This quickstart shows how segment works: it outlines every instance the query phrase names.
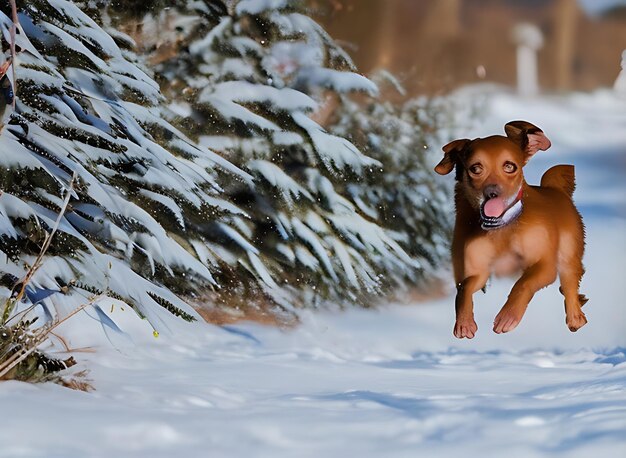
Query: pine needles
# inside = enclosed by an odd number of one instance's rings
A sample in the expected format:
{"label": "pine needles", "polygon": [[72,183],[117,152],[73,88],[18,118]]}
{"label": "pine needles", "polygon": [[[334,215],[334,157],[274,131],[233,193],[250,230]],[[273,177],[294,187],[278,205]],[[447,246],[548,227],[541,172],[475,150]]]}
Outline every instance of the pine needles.
{"label": "pine needles", "polygon": [[94,304],[103,295],[96,295],[91,297],[88,302],[76,308],[66,316],[62,318],[58,317],[40,327],[33,327],[38,318],[29,318],[29,313],[35,308],[36,303],[17,313],[13,312],[26,294],[26,289],[36,272],[42,267],[44,257],[67,209],[76,177],[75,173],[66,190],[64,201],[56,221],[50,232],[46,235],[38,256],[22,278],[15,281],[9,298],[5,301],[0,324],[0,380],[14,379],[26,381],[43,381],[48,379],[51,374],[75,365],[73,357],[64,360],[52,358],[37,350],[50,336],[53,330],[88,306]]}
{"label": "pine needles", "polygon": [[11,297],[5,302],[2,318],[2,325],[8,322],[10,314],[14,311],[15,305],[24,297],[26,287],[36,272],[42,265],[44,256],[50,246],[50,244],[67,209],[71,195],[71,191],[78,174],[74,173],[67,189],[61,210],[54,225],[48,234],[47,232],[40,251],[34,263],[31,265],[23,279],[22,279],[14,286]]}

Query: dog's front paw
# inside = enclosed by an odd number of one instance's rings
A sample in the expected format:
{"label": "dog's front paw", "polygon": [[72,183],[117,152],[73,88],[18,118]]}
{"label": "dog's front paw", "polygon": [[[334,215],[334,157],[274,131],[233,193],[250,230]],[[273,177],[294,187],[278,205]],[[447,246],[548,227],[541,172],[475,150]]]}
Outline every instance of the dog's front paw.
{"label": "dog's front paw", "polygon": [[575,332],[585,325],[587,321],[586,317],[582,310],[577,311],[566,315],[566,323],[570,331]]}
{"label": "dog's front paw", "polygon": [[454,336],[460,339],[465,338],[472,339],[475,335],[477,331],[478,327],[473,317],[469,317],[467,318],[457,318],[454,328]]}
{"label": "dog's front paw", "polygon": [[525,308],[521,307],[516,307],[505,305],[494,319],[493,331],[498,334],[510,332],[518,326],[525,312]]}

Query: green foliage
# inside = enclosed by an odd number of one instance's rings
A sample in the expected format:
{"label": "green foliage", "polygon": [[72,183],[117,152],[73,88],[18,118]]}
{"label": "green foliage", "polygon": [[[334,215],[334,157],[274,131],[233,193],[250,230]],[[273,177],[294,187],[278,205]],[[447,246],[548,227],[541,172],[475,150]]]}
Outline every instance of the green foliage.
{"label": "green foliage", "polygon": [[396,104],[375,99],[355,101],[345,98],[334,114],[330,130],[351,140],[370,156],[378,160],[383,165],[361,183],[348,185],[346,190],[362,211],[395,233],[395,238],[409,254],[420,261],[423,267],[419,274],[428,278],[442,261],[448,258],[447,241],[450,237],[453,208],[450,190],[440,185],[432,171],[432,157],[439,154],[439,145],[446,142],[441,136],[442,124],[448,114],[446,104],[424,98],[414,99]]}
{"label": "green foliage", "polygon": [[[46,232],[52,226],[71,176],[77,174],[68,212],[62,218],[59,232],[43,259],[67,260],[71,267],[61,264],[49,267],[37,277],[46,282],[51,276],[59,287],[77,282],[94,283],[113,296],[122,298],[141,314],[159,320],[150,310],[154,302],[148,292],[169,304],[165,309],[188,320],[194,315],[191,307],[171,292],[194,293],[214,282],[210,271],[215,266],[202,264],[188,240],[202,239],[202,225],[213,224],[216,215],[198,210],[208,201],[225,208],[219,217],[238,210],[235,206],[221,200],[216,179],[216,162],[225,166],[224,174],[248,176],[192,141],[161,117],[164,99],[157,86],[132,52],[120,50],[110,36],[89,18],[73,3],[61,0],[53,3],[37,0],[18,4],[20,24],[16,40],[19,57],[16,108],[7,106],[0,133],[0,142],[3,154],[0,160],[0,255],[14,264],[19,277],[28,269],[27,259],[39,252]],[[12,24],[10,8],[6,4],[0,10],[3,49],[7,49]],[[198,241],[198,248],[213,256],[210,249]],[[109,266],[120,261],[120,267],[112,270]],[[94,17],[101,21],[107,16],[98,14]],[[87,10],[95,5],[82,5]]]}
{"label": "green foliage", "polygon": [[[200,21],[182,32],[180,47],[172,58],[161,63],[158,70],[163,91],[189,113],[185,117],[174,116],[170,118],[189,134],[255,177],[254,185],[221,178],[220,184],[230,199],[246,212],[247,218],[233,216],[227,220],[245,236],[240,252],[231,262],[232,267],[246,270],[270,290],[280,289],[287,292],[293,303],[306,306],[327,301],[343,304],[368,304],[373,293],[381,293],[385,277],[410,278],[420,268],[377,222],[359,210],[347,190],[350,185],[362,183],[379,164],[341,136],[332,135],[310,118],[330,94],[365,92],[373,95],[378,90],[372,82],[357,74],[350,58],[306,13],[297,2],[289,2],[282,8],[255,8],[248,2],[238,2],[208,31]],[[243,271],[238,277],[246,279]]]}
{"label": "green foliage", "polygon": [[191,322],[196,321],[195,317],[185,312],[171,303],[171,302],[155,294],[156,293],[149,292],[150,297],[159,305],[167,310],[174,315],[180,317],[186,321]]}

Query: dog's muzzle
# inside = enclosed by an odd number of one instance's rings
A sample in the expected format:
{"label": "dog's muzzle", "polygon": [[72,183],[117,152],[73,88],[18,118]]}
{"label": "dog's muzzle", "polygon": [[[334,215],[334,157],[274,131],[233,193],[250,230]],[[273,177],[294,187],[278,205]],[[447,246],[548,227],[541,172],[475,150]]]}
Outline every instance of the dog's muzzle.
{"label": "dog's muzzle", "polygon": [[490,230],[500,228],[515,220],[521,213],[523,208],[522,199],[523,193],[523,189],[521,186],[516,197],[513,201],[504,211],[500,216],[494,217],[486,216],[484,212],[484,206],[487,201],[481,206],[480,213],[480,219],[482,230]]}

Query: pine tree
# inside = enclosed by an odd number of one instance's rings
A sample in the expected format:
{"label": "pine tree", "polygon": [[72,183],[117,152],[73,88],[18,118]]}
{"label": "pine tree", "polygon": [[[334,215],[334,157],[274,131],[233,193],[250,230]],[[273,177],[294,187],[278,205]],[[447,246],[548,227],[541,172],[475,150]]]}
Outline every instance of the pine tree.
{"label": "pine tree", "polygon": [[[420,263],[421,268],[411,272],[408,278],[396,278],[396,283],[402,284],[428,281],[432,280],[440,263],[449,256],[447,241],[451,232],[452,199],[448,188],[442,187],[433,174],[430,151],[436,151],[436,158],[440,147],[448,139],[442,138],[442,126],[449,122],[446,102],[442,99],[434,100],[423,97],[397,103],[374,98],[355,100],[345,96],[335,112],[329,128],[335,134],[349,139],[362,150],[382,164],[382,169],[368,175],[364,181],[347,185],[347,192],[362,212],[380,223],[409,254]],[[381,70],[372,77],[379,85],[388,87],[388,91],[404,94],[404,90],[393,76]]]}
{"label": "pine tree", "polygon": [[[401,111],[376,101],[365,114],[347,94],[362,93],[375,97],[377,85],[357,73],[348,55],[304,11],[300,2],[245,0],[225,3],[219,0],[127,2],[104,0],[81,2],[35,0],[20,5],[16,38],[15,82],[7,64],[0,63],[2,124],[0,135],[2,170],[0,174],[0,257],[4,256],[2,278],[22,279],[61,212],[60,223],[43,263],[30,282],[23,307],[33,306],[50,321],[58,314],[52,304],[75,307],[88,297],[105,296],[126,302],[160,330],[172,314],[191,321],[198,316],[188,301],[207,296],[232,308],[247,302],[269,302],[290,311],[294,306],[316,306],[326,301],[341,304],[371,304],[371,296],[420,277],[427,262],[435,262],[440,254],[437,209],[439,192],[423,172],[423,160],[413,152],[426,141],[426,130],[411,131],[422,108],[406,105]],[[2,51],[6,63],[12,55],[11,9],[1,2]],[[329,132],[317,122],[328,99],[340,102],[335,113],[340,119]],[[98,304],[93,304],[103,322],[112,323]],[[17,285],[7,283],[2,292],[10,298]],[[71,193],[67,210],[62,210],[65,193]],[[165,36],[173,36],[174,46],[164,46]],[[157,62],[157,74],[149,69]]]}
{"label": "pine tree", "polygon": [[166,93],[175,98],[179,93],[177,109],[184,109],[184,127],[203,144],[219,152],[255,177],[256,186],[223,184],[227,192],[250,218],[234,216],[231,224],[248,234],[245,240],[238,240],[243,253],[235,260],[247,267],[268,290],[275,291],[277,285],[290,292],[290,297],[306,305],[322,300],[353,303],[382,290],[385,276],[403,276],[419,266],[378,223],[360,210],[344,191],[348,183],[358,183],[380,163],[364,154],[345,138],[330,134],[310,117],[329,94],[340,94],[358,91],[374,95],[378,90],[371,81],[357,74],[350,58],[295,2],[264,2],[243,0],[232,5],[216,26],[207,30],[202,23],[188,33],[178,54],[159,68],[163,82],[167,82]]}
{"label": "pine tree", "polygon": [[[47,299],[36,300],[44,294],[65,294],[64,304],[79,304],[87,293],[102,293],[126,301],[158,328],[170,313],[192,321],[198,314],[177,295],[192,293],[217,286],[213,275],[219,268],[222,221],[242,211],[222,198],[216,172],[218,168],[233,181],[250,182],[252,177],[219,156],[191,140],[164,119],[165,99],[148,71],[134,52],[132,40],[118,32],[113,38],[75,4],[64,0],[35,0],[18,4],[15,70],[16,107],[4,106],[0,144],[2,168],[0,172],[0,247],[4,273],[20,279],[32,264],[47,233],[52,228],[73,173],[77,175],[69,206],[45,259],[45,264],[32,279],[32,304],[39,303],[47,316],[55,315]],[[1,4],[2,48],[5,60],[10,56],[12,19],[9,4]],[[100,24],[106,19],[90,11]]]}

